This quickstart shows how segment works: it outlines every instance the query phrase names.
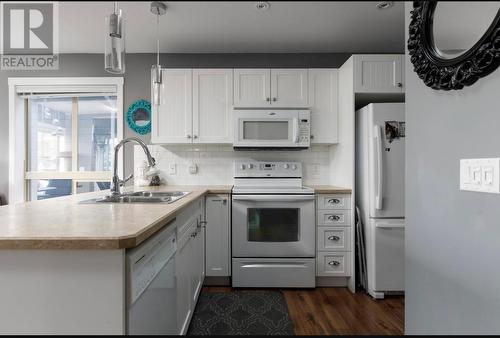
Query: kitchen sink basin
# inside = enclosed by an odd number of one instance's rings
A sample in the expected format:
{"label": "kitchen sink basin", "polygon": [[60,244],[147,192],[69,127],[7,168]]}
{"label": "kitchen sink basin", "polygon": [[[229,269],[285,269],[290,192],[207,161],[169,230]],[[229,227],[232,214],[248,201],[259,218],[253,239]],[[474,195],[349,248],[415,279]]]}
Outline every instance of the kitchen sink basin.
{"label": "kitchen sink basin", "polygon": [[98,198],[86,200],[79,202],[82,204],[105,203],[172,203],[189,194],[189,192],[176,191],[166,192],[159,192],[141,191],[137,192],[125,193],[117,195],[110,195]]}

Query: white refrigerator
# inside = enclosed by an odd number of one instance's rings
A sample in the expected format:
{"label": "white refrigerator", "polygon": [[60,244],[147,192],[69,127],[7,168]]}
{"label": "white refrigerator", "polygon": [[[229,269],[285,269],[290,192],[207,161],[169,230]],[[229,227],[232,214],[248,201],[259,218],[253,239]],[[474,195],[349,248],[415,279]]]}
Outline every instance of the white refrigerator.
{"label": "white refrigerator", "polygon": [[360,216],[364,226],[367,274],[367,291],[373,298],[382,298],[387,294],[404,292],[404,268],[405,198],[405,107],[404,103],[374,103],[366,106],[356,112],[356,204],[360,210]]}

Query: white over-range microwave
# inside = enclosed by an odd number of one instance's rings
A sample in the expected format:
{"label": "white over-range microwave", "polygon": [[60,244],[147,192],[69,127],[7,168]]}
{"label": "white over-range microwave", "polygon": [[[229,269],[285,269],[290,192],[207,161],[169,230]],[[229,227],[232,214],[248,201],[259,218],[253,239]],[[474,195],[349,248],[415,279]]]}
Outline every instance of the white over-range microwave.
{"label": "white over-range microwave", "polygon": [[263,109],[259,110],[233,109],[234,133],[233,147],[237,149],[304,149],[309,148],[310,144],[310,110],[271,110]]}

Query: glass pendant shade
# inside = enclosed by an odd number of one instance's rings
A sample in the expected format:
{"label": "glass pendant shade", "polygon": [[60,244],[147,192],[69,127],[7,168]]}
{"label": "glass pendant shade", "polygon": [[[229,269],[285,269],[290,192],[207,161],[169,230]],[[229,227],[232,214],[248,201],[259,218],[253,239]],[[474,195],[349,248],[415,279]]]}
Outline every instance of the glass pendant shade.
{"label": "glass pendant shade", "polygon": [[161,66],[159,65],[153,65],[152,68],[152,73],[153,97],[153,105],[157,106],[161,104],[161,91],[162,77]]}
{"label": "glass pendant shade", "polygon": [[114,74],[125,74],[125,21],[122,15],[122,11],[119,10],[114,13],[106,17],[105,24],[105,30],[106,34],[105,39],[105,70]]}

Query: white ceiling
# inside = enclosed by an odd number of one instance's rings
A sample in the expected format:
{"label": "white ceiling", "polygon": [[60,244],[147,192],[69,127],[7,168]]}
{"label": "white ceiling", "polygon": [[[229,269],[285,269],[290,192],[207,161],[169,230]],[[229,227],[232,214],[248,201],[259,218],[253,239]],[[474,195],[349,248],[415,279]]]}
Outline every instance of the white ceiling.
{"label": "white ceiling", "polygon": [[[270,2],[270,8],[264,12],[259,12],[255,7],[255,2],[240,1],[224,2],[167,2],[167,13],[160,18],[161,51],[172,53],[252,53],[339,52],[367,53],[374,52],[404,52],[404,2],[395,2],[393,7],[385,10],[376,9],[376,2],[320,2],[312,1],[290,2]],[[60,53],[103,53],[104,43],[105,16],[111,13],[113,8],[113,2],[64,2],[60,3]],[[156,52],[156,18],[150,11],[150,2],[144,2],[124,2],[118,3],[126,19],[126,50],[130,53]]]}

